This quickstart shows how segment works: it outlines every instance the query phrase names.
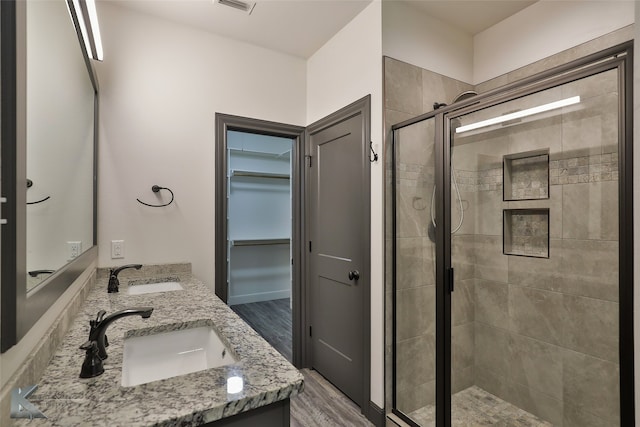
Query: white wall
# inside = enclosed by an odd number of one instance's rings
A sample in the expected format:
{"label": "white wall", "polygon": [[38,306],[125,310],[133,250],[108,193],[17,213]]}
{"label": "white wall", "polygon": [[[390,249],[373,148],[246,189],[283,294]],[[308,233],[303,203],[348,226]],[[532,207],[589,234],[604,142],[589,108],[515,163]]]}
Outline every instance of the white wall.
{"label": "white wall", "polygon": [[474,36],[473,61],[473,84],[480,83],[601,36],[628,25],[634,22],[634,1],[614,0],[597,1],[587,0],[561,1],[541,0],[518,13]]}
{"label": "white wall", "polygon": [[[194,275],[214,288],[214,181],[215,113],[220,112],[298,125],[305,125],[305,60],[218,36],[165,20],[137,13],[102,1],[98,5],[105,56],[104,62],[96,66],[101,86],[99,186],[99,266],[108,266],[134,262],[153,263],[191,261]],[[150,208],[137,203],[136,198],[154,203],[157,199],[150,189],[153,184],[170,187],[175,192],[175,202],[166,208]],[[110,241],[116,239],[125,239],[125,259],[110,259]]]}
{"label": "white wall", "polygon": [[[374,1],[311,57],[307,63],[307,123],[310,124],[371,93],[371,135],[375,150],[380,154],[383,140],[382,104],[382,59],[381,2]],[[384,402],[384,363],[383,340],[384,329],[383,282],[384,249],[383,208],[383,159],[371,165],[371,361],[371,400],[382,409]]]}
{"label": "white wall", "polygon": [[466,82],[471,83],[473,76],[473,37],[435,18],[428,15],[423,11],[400,1],[383,1],[382,6],[382,49],[384,55]]}

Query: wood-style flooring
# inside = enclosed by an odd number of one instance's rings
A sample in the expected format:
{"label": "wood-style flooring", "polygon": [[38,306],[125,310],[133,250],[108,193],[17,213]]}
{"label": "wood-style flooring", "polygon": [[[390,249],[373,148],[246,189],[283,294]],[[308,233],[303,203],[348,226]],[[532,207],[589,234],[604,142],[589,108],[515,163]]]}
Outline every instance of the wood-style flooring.
{"label": "wood-style flooring", "polygon": [[237,314],[290,362],[292,361],[292,316],[290,306],[290,298],[235,305],[231,306],[232,310]]}
{"label": "wood-style flooring", "polygon": [[314,370],[302,369],[300,373],[304,374],[305,384],[304,391],[299,395],[291,399],[291,427],[370,427],[374,426],[360,413],[360,408],[318,373]]}
{"label": "wood-style flooring", "polygon": [[[304,391],[299,395],[291,399],[291,427],[356,427],[360,426],[369,427],[374,426],[360,413],[360,408],[315,370],[303,369],[301,371],[305,379]],[[289,298],[230,306],[237,314],[288,360],[292,362],[292,320]]]}

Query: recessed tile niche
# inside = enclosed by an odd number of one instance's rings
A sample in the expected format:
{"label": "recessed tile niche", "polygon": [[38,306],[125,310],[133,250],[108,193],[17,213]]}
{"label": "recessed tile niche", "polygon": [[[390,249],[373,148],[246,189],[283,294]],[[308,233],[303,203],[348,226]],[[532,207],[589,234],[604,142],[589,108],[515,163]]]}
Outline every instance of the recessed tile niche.
{"label": "recessed tile niche", "polygon": [[503,158],[503,175],[504,179],[503,192],[503,201],[509,201],[526,200],[549,199],[549,157],[548,150],[539,150],[531,152],[506,155]]}
{"label": "recessed tile niche", "polygon": [[503,216],[503,253],[506,255],[513,255],[544,258],[549,258],[549,208],[537,208],[535,209],[505,209]]}

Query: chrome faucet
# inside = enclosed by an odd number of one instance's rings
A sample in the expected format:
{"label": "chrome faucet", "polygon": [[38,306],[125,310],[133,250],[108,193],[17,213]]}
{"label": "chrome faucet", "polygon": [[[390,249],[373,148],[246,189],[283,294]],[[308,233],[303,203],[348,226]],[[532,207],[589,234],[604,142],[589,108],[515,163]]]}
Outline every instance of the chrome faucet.
{"label": "chrome faucet", "polygon": [[143,266],[140,264],[130,264],[115,268],[110,269],[108,287],[108,293],[114,293],[119,292],[119,282],[118,275],[122,270],[130,268],[134,268],[138,270]]}
{"label": "chrome faucet", "polygon": [[143,318],[149,318],[153,311],[153,307],[134,307],[115,312],[105,317],[106,312],[102,309],[98,314],[96,320],[90,322],[91,328],[88,342],[94,341],[97,343],[98,351],[98,356],[103,360],[107,358],[106,348],[106,330],[111,323],[121,318],[128,316],[139,315]]}

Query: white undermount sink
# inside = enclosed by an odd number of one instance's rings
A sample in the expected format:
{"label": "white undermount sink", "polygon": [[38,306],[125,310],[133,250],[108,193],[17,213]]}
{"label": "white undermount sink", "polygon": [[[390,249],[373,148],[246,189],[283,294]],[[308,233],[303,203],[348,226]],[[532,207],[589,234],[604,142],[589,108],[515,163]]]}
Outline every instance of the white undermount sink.
{"label": "white undermount sink", "polygon": [[152,283],[141,284],[129,285],[128,290],[128,294],[133,295],[138,295],[143,294],[154,293],[183,290],[183,288],[179,282],[175,281],[168,281],[164,282]]}
{"label": "white undermount sink", "polygon": [[212,326],[207,325],[149,335],[136,336],[125,338],[122,371],[122,386],[127,387],[133,386],[235,363],[236,359],[230,350],[224,344]]}

